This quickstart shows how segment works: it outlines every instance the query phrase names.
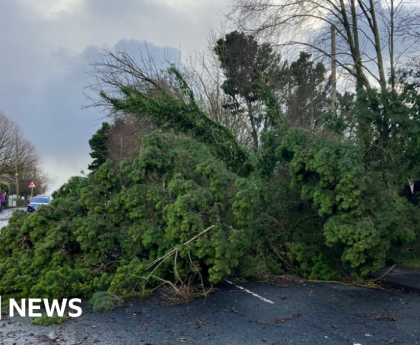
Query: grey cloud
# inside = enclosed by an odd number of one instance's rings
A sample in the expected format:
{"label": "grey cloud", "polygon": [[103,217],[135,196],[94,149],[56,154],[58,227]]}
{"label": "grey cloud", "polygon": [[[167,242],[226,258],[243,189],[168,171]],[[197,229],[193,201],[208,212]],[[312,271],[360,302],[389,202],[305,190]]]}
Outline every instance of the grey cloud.
{"label": "grey cloud", "polygon": [[138,0],[94,0],[74,2],[68,11],[62,11],[55,13],[45,13],[37,7],[39,3],[28,0],[1,0],[0,5],[0,44],[2,48],[0,56],[0,109],[10,118],[21,126],[27,138],[33,142],[41,155],[45,157],[51,174],[59,173],[58,180],[63,183],[63,171],[67,171],[68,177],[86,168],[90,161],[88,141],[100,125],[102,114],[95,108],[81,109],[87,101],[83,93],[85,87],[94,82],[86,72],[90,70],[89,64],[98,59],[103,48],[112,49],[115,45],[133,55],[138,55],[139,50],[145,52],[144,39],[148,42],[148,52],[157,59],[155,64],[164,66],[164,53],[176,60],[179,56],[178,47],[191,48],[205,42],[205,36],[212,25],[217,25],[219,18],[209,15],[217,13],[230,0],[201,1],[192,7],[183,5],[178,8],[166,5],[164,1]]}
{"label": "grey cloud", "polygon": [[153,60],[155,64],[159,68],[163,68],[168,66],[168,62],[173,62],[177,61],[180,57],[180,50],[170,47],[163,47],[157,46],[152,43],[133,39],[129,40],[124,39],[118,42],[115,47],[120,50],[127,52],[130,56],[135,58],[135,60],[140,60],[142,57],[146,59],[150,56]]}
{"label": "grey cloud", "polygon": [[[15,112],[19,108],[19,118],[23,120],[21,124],[27,135],[36,145],[40,152],[50,155],[63,155],[70,158],[88,150],[88,140],[96,129],[102,115],[95,109],[80,109],[87,101],[84,95],[84,88],[95,81],[86,73],[91,69],[90,64],[99,58],[99,54],[104,53],[99,47],[89,46],[81,54],[72,55],[67,51],[62,49],[51,54],[49,62],[52,66],[62,64],[61,68],[56,68],[60,73],[49,74],[38,81],[29,80],[25,84],[21,79],[18,84],[20,89],[9,90],[10,96],[14,95],[14,98],[0,99],[0,103],[6,114]],[[120,49],[124,49],[133,56],[139,56],[140,52],[146,53],[146,47],[144,42],[136,40],[122,40],[116,44]],[[158,64],[164,63],[164,56],[165,52],[173,56],[179,54],[177,50],[172,48],[166,49],[149,43],[147,47],[150,54],[155,57]],[[43,71],[48,74],[48,65],[38,67]],[[47,137],[44,133],[48,133]]]}
{"label": "grey cloud", "polygon": [[[67,165],[72,161],[79,163],[83,161],[86,165],[76,167],[72,174],[86,168],[87,163],[90,162],[88,141],[101,123],[103,115],[93,108],[81,109],[87,102],[84,93],[85,87],[95,82],[86,72],[91,69],[90,64],[98,59],[103,52],[101,48],[91,45],[79,54],[74,55],[66,49],[60,49],[51,53],[48,62],[36,67],[40,69],[33,74],[44,73],[42,77],[38,79],[27,78],[21,77],[0,94],[0,108],[12,119],[21,125],[26,135],[36,146],[39,152],[49,157],[49,166],[58,163],[51,163],[51,159],[65,160]],[[145,42],[136,40],[121,40],[115,45],[125,50],[133,56],[139,56],[141,52],[146,53]],[[155,57],[158,64],[164,62],[164,53],[178,57],[179,51],[173,48],[164,48],[150,43],[146,46],[150,54]],[[55,73],[48,73],[49,65],[54,67]]]}

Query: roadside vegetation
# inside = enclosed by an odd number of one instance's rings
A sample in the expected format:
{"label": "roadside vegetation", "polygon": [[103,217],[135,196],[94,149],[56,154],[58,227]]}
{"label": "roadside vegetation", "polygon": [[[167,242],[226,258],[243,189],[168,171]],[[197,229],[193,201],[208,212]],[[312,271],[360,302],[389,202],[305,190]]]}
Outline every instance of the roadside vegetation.
{"label": "roadside vegetation", "polygon": [[41,316],[32,318],[32,319],[31,323],[35,325],[44,326],[49,326],[55,324],[60,324],[65,322],[66,321],[66,317],[59,317],[59,316],[55,314],[52,316],[50,317],[46,315],[48,314],[44,314]]}
{"label": "roadside vegetation", "polygon": [[[364,53],[353,39],[350,49],[354,61],[339,61],[353,86],[344,92],[337,91],[335,103],[331,97],[332,81],[327,67],[308,52],[300,52],[294,61],[284,60],[271,43],[249,31],[232,31],[214,40],[208,59],[201,66],[169,65],[162,71],[146,60],[137,60],[123,52],[107,52],[94,64],[92,73],[99,82],[93,86],[100,97],[94,105],[102,106],[113,121],[105,122],[90,141],[93,161],[88,176],[73,177],[55,192],[50,206],[40,208],[31,215],[16,211],[0,236],[0,292],[1,296],[49,298],[105,296],[110,303],[97,306],[98,310],[111,308],[119,298],[145,296],[155,287],[166,284],[178,291],[197,283],[202,285],[204,294],[216,284],[233,275],[262,280],[287,272],[311,279],[332,280],[348,275],[357,281],[388,263],[402,258],[401,253],[419,248],[420,114],[419,78],[416,66],[393,66],[387,79],[374,23],[370,22],[378,4],[358,6],[372,25],[372,40],[376,45],[376,70],[363,60]],[[358,30],[354,22],[344,37],[348,44]],[[245,16],[251,7],[243,7],[248,1],[238,1],[237,12]],[[370,84],[367,70],[378,79]],[[217,66],[217,73],[204,74],[213,67]]]}

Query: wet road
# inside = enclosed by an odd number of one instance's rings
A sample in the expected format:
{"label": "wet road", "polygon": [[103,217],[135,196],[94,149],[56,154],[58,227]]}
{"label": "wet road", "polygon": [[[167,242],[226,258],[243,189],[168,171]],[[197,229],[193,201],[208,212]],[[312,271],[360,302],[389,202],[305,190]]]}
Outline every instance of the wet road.
{"label": "wet road", "polygon": [[[0,229],[8,225],[8,221],[9,219],[12,215],[15,210],[18,210],[15,208],[9,208],[0,213]],[[26,210],[26,208],[17,208],[20,210]]]}
{"label": "wet road", "polygon": [[11,320],[1,320],[0,325],[0,344],[90,344],[94,343],[114,345],[147,344],[192,344],[225,345],[269,344],[273,345],[294,344],[349,344],[353,345],[390,344],[420,344],[420,296],[396,293],[391,291],[333,284],[280,282],[274,285],[253,283],[237,283],[237,286],[226,283],[219,286],[220,290],[207,297],[187,304],[171,305],[157,296],[141,300],[130,301],[129,305],[116,308],[113,312],[93,313],[90,307],[83,305],[83,316],[60,325],[44,327],[31,325],[29,318],[16,317]]}

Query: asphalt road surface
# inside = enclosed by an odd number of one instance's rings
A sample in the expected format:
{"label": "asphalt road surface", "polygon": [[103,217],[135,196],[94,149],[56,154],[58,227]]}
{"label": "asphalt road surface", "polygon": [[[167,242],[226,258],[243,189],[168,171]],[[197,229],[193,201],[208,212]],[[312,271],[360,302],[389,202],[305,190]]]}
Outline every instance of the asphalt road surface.
{"label": "asphalt road surface", "polygon": [[2,228],[8,225],[8,221],[10,215],[11,216],[11,213],[9,216],[9,214],[0,213],[0,232]]}
{"label": "asphalt road surface", "polygon": [[218,286],[220,290],[203,299],[186,304],[172,305],[157,295],[148,299],[130,301],[127,306],[119,307],[111,312],[93,313],[88,305],[83,305],[83,315],[60,325],[48,326],[32,326],[29,318],[16,317],[0,321],[0,344],[104,344],[114,345],[147,344],[151,345],[166,344],[249,345],[260,344],[280,345],[289,344],[355,345],[388,344],[420,344],[420,296],[409,294],[401,294],[391,290],[371,289],[335,284],[313,283],[293,283],[284,281],[273,284],[245,283],[225,283]]}
{"label": "asphalt road surface", "polygon": [[[0,213],[0,232],[2,228],[8,225],[8,221],[9,219],[12,215],[15,210],[18,210],[15,208],[9,208]],[[17,208],[20,210],[26,210],[26,208]]]}

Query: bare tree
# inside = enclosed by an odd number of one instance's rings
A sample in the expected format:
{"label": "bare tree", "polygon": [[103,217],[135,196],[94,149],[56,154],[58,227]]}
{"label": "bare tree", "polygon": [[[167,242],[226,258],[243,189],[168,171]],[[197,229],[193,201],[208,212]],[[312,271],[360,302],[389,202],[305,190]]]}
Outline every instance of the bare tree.
{"label": "bare tree", "polygon": [[31,188],[29,188],[29,184],[33,181],[35,182],[36,186],[34,190],[34,194],[45,194],[49,190],[51,186],[55,181],[54,179],[49,176],[46,172],[41,169],[41,161],[39,160],[37,164],[24,170],[19,174],[20,185],[19,186],[20,191],[20,195],[27,199],[28,199],[31,194]]}
{"label": "bare tree", "polygon": [[0,112],[0,175],[7,175],[15,173],[15,137],[20,134],[20,128],[12,121],[5,116],[4,113]]}
{"label": "bare tree", "polygon": [[31,180],[37,177],[37,187],[39,191],[45,192],[49,187],[52,182],[51,178],[41,169],[41,159],[34,146],[29,140],[25,139],[22,131],[20,127],[6,116],[3,112],[0,112],[0,180],[8,183],[11,187],[12,192],[16,191],[15,181],[16,179],[16,137],[18,145],[18,165],[19,181],[22,181],[21,190],[25,195],[25,189]]}
{"label": "bare tree", "polygon": [[[121,88],[132,87],[142,92],[149,94],[169,93],[182,100],[188,102],[183,93],[174,86],[164,69],[156,65],[154,59],[148,53],[144,54],[140,50],[137,58],[121,50],[117,47],[115,52],[105,50],[98,60],[91,64],[92,68],[89,74],[95,79],[95,83],[86,88],[98,95],[102,92],[111,97],[122,97]],[[195,52],[191,54],[184,65],[177,61],[171,61],[167,56],[165,67],[176,66],[194,93],[195,100],[202,110],[212,119],[222,124],[231,130],[242,145],[250,147],[251,141],[246,122],[238,116],[234,116],[223,106],[226,97],[220,87],[224,80],[219,64],[213,50],[218,34],[212,32],[209,36],[207,49],[203,52]],[[116,116],[124,119],[126,114],[115,114],[113,107],[102,98],[93,98],[87,94],[89,103],[87,107],[93,106],[102,109],[107,116]],[[118,155],[119,140],[116,136],[109,144],[115,146],[116,160]]]}
{"label": "bare tree", "polygon": [[[147,94],[154,94],[158,95],[162,92],[170,94],[178,98],[186,101],[185,96],[182,92],[171,84],[165,69],[173,65],[179,68],[179,61],[171,61],[167,56],[165,66],[157,66],[153,57],[148,52],[147,45],[145,45],[147,53],[143,54],[139,48],[139,54],[137,58],[118,48],[114,51],[106,50],[100,55],[99,59],[91,64],[92,69],[88,72],[96,82],[86,87],[97,96],[103,93],[110,97],[118,97],[122,96],[121,88],[131,88]],[[114,114],[112,106],[103,99],[103,97],[93,98],[87,94],[89,104],[85,107],[97,107],[105,111],[106,115],[126,115],[124,114]]]}
{"label": "bare tree", "polygon": [[236,162],[233,169],[237,169],[238,173],[245,174],[252,168],[248,163],[249,151],[244,148],[233,134],[225,126],[209,117],[198,105],[194,91],[179,66],[172,64],[165,70],[158,70],[153,61],[149,63],[143,59],[136,60],[125,52],[118,51],[114,52],[106,51],[100,60],[92,64],[93,68],[91,74],[96,79],[96,83],[87,88],[98,93],[101,98],[92,100],[88,106],[102,107],[109,116],[120,116],[126,114],[132,114],[138,117],[150,117],[154,126],[164,129],[188,135],[201,142],[215,144],[212,146],[214,155],[228,162]]}
{"label": "bare tree", "polygon": [[336,60],[342,74],[347,74],[355,78],[357,86],[369,89],[376,84],[383,90],[388,87],[387,68],[391,71],[391,81],[395,73],[396,64],[410,61],[418,51],[420,19],[419,15],[420,11],[418,1],[400,0],[235,0],[230,17],[241,29],[267,37],[274,38],[282,46],[296,46],[300,49],[304,47],[311,49],[326,57],[330,57],[329,45],[331,25],[336,28],[337,36],[337,45]]}
{"label": "bare tree", "polygon": [[108,158],[115,162],[120,162],[123,160],[127,160],[132,161],[138,157],[142,151],[142,138],[154,129],[150,119],[146,118],[140,118],[129,114],[124,116],[116,118],[109,132],[107,146]]}
{"label": "bare tree", "polygon": [[280,67],[280,57],[274,50],[270,44],[260,43],[251,35],[246,35],[236,31],[226,33],[224,26],[220,31],[212,31],[208,37],[208,44],[205,50],[190,55],[183,70],[183,74],[194,89],[194,94],[201,108],[213,119],[227,127],[235,134],[241,144],[255,152],[259,150],[259,137],[261,132],[269,126],[271,118],[266,113],[267,106],[262,85],[266,85],[274,93],[278,83]]}
{"label": "bare tree", "polygon": [[7,175],[14,177],[16,172],[16,163],[15,142],[17,137],[18,143],[18,170],[21,171],[25,170],[35,165],[39,161],[39,157],[33,145],[28,140],[23,137],[23,133],[19,126],[5,116],[4,113],[0,112],[0,176]]}

